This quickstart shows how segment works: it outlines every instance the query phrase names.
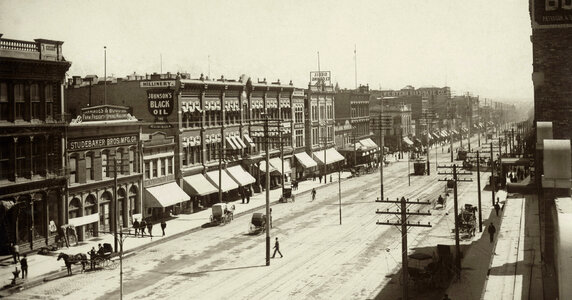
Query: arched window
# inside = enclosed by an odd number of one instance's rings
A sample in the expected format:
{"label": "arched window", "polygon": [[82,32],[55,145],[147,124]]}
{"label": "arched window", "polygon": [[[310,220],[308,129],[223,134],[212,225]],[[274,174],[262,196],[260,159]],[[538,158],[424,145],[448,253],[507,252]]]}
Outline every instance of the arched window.
{"label": "arched window", "polygon": [[69,219],[77,218],[78,217],[82,216],[81,207],[81,201],[77,198],[73,198],[70,202],[68,207],[69,215]]}

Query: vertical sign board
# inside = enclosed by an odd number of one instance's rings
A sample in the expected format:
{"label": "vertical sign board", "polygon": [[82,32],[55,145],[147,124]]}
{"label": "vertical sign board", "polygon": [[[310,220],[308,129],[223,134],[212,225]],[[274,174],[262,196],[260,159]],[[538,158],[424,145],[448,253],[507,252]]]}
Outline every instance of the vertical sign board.
{"label": "vertical sign board", "polygon": [[174,91],[171,89],[147,89],[148,109],[149,113],[154,117],[154,124],[149,126],[154,129],[172,128],[172,125],[168,123],[167,117],[171,115],[175,104],[174,97]]}
{"label": "vertical sign board", "polygon": [[555,28],[572,27],[572,0],[530,0],[530,4],[532,19],[532,29]]}

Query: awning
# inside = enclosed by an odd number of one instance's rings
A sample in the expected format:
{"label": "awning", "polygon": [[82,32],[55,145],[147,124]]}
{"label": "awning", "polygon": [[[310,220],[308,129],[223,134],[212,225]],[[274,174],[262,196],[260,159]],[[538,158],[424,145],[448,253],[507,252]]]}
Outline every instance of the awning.
{"label": "awning", "polygon": [[145,188],[145,207],[167,207],[181,202],[190,200],[190,197],[174,182],[161,185],[147,188]]}
{"label": "awning", "polygon": [[526,166],[530,166],[532,165],[531,162],[532,162],[530,158],[501,158],[501,164],[506,165],[515,165]]}
{"label": "awning", "polygon": [[203,196],[215,193],[219,190],[214,186],[206,179],[204,175],[200,174],[197,174],[189,176],[183,178],[183,189],[187,194],[199,196]]}
{"label": "awning", "polygon": [[99,220],[99,213],[94,213],[96,214],[92,214],[80,217],[69,219],[68,224],[73,225],[77,227],[88,224],[98,222]]}
{"label": "awning", "polygon": [[232,179],[236,181],[240,186],[245,186],[249,184],[251,184],[255,182],[255,178],[241,167],[240,165],[239,165],[228,168],[226,170]]}
{"label": "awning", "polygon": [[449,134],[446,130],[442,130],[441,133],[441,134],[443,137],[447,137]]}
{"label": "awning", "polygon": [[364,151],[378,150],[379,149],[378,145],[369,138],[361,140],[360,140],[358,145],[363,145],[363,147],[355,147],[358,149]]}
{"label": "awning", "polygon": [[233,136],[232,138],[237,146],[239,146],[240,149],[245,149],[247,147],[245,143],[243,142],[241,138],[237,136]]}
{"label": "awning", "polygon": [[229,147],[230,147],[234,150],[240,149],[235,145],[235,142],[230,138],[232,137],[226,137],[227,145],[229,145]]}
{"label": "awning", "polygon": [[300,152],[302,153],[297,153],[293,155],[298,159],[298,160],[304,167],[305,168],[309,168],[317,166],[317,163],[305,152]]}
{"label": "awning", "polygon": [[[224,193],[225,192],[238,188],[238,184],[228,175],[228,173],[223,170],[221,179],[222,184],[221,185],[221,189]],[[218,189],[219,187],[219,173],[218,169],[213,171],[207,172],[207,177],[212,184]]]}
{"label": "awning", "polygon": [[420,144],[422,144],[421,140],[419,138],[415,137],[414,136],[414,141]]}
{"label": "awning", "polygon": [[250,137],[250,136],[246,134],[243,136],[244,138],[250,146],[251,147],[253,147],[253,149],[256,145]]}
{"label": "awning", "polygon": [[[282,173],[282,161],[281,159],[277,157],[278,158],[271,158],[269,161],[271,167],[275,168],[278,172]],[[290,167],[285,161],[284,163],[284,173],[286,174],[291,173]]]}
{"label": "awning", "polygon": [[[267,161],[264,160],[260,161],[260,165],[259,167],[260,171],[265,173],[267,168],[266,167],[266,162]],[[273,165],[270,165],[269,169],[271,173],[273,172],[277,172],[277,170],[273,167],[271,166]]]}
{"label": "awning", "polygon": [[[331,164],[339,161],[343,161],[345,158],[338,152],[333,148],[328,148],[330,149],[325,150],[325,156],[324,154],[324,150],[318,151],[313,153],[313,157],[319,164]],[[324,162],[324,155],[326,161]]]}
{"label": "awning", "polygon": [[403,137],[403,141],[409,145],[413,145],[414,143],[407,137]]}

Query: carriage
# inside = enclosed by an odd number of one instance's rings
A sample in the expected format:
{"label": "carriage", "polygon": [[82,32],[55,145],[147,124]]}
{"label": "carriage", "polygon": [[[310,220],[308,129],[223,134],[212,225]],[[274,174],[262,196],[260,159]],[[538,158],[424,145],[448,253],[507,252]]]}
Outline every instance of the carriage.
{"label": "carriage", "polygon": [[117,261],[112,259],[112,255],[113,251],[111,244],[107,243],[104,243],[100,251],[96,253],[90,258],[92,263],[91,268],[98,268],[115,269],[119,263]]}
{"label": "carriage", "polygon": [[476,228],[476,214],[477,208],[470,204],[465,204],[458,215],[459,228],[459,232],[467,234],[470,237],[475,236]]}
{"label": "carriage", "polygon": [[290,201],[293,202],[295,201],[295,197],[292,193],[292,185],[290,182],[286,182],[284,185],[283,189],[283,193],[279,200],[279,202],[284,203],[286,203]]}
{"label": "carriage", "polygon": [[225,203],[217,203],[212,206],[212,213],[210,217],[210,219],[211,223],[217,225],[230,223],[233,219],[233,216],[235,208],[234,204],[229,205]]}
{"label": "carriage", "polygon": [[92,270],[97,268],[114,269],[118,266],[118,262],[112,258],[112,246],[108,243],[104,243],[102,247],[97,252],[93,251],[93,250],[87,253],[90,257],[89,257],[84,253],[78,253],[74,255],[70,255],[63,252],[59,254],[57,260],[59,261],[61,258],[64,262],[67,270],[68,275],[72,275],[72,271],[71,266],[77,264],[82,264],[82,272],[85,270],[86,265],[89,265]]}
{"label": "carriage", "polygon": [[252,234],[257,234],[265,231],[266,227],[266,216],[262,213],[253,213],[250,224],[249,231]]}
{"label": "carriage", "polygon": [[414,163],[413,165],[414,167],[414,174],[417,175],[424,175],[426,171],[426,161],[421,159],[417,159]]}

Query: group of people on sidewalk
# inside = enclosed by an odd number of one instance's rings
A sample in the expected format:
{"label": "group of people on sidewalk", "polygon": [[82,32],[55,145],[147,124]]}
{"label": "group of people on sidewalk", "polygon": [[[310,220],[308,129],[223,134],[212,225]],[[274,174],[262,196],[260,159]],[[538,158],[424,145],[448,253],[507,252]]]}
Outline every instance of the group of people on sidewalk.
{"label": "group of people on sidewalk", "polygon": [[14,280],[19,277],[20,272],[22,275],[22,279],[26,278],[28,274],[28,266],[27,255],[25,254],[22,255],[22,258],[20,258],[20,252],[18,244],[11,243],[11,247],[13,262],[15,264],[20,263],[20,267],[21,271],[20,270],[19,271],[17,266],[16,266],[14,271],[12,272],[14,276]]}
{"label": "group of people on sidewalk", "polygon": [[[140,223],[136,218],[133,223],[133,227],[135,231],[135,237],[137,237],[139,233],[143,238],[145,235],[145,230],[146,228],[148,233],[151,238],[154,236],[152,235],[153,223],[149,220],[145,221],[145,219],[142,219]],[[164,219],[160,222],[160,224],[162,231],[162,236],[165,236],[166,223]]]}

